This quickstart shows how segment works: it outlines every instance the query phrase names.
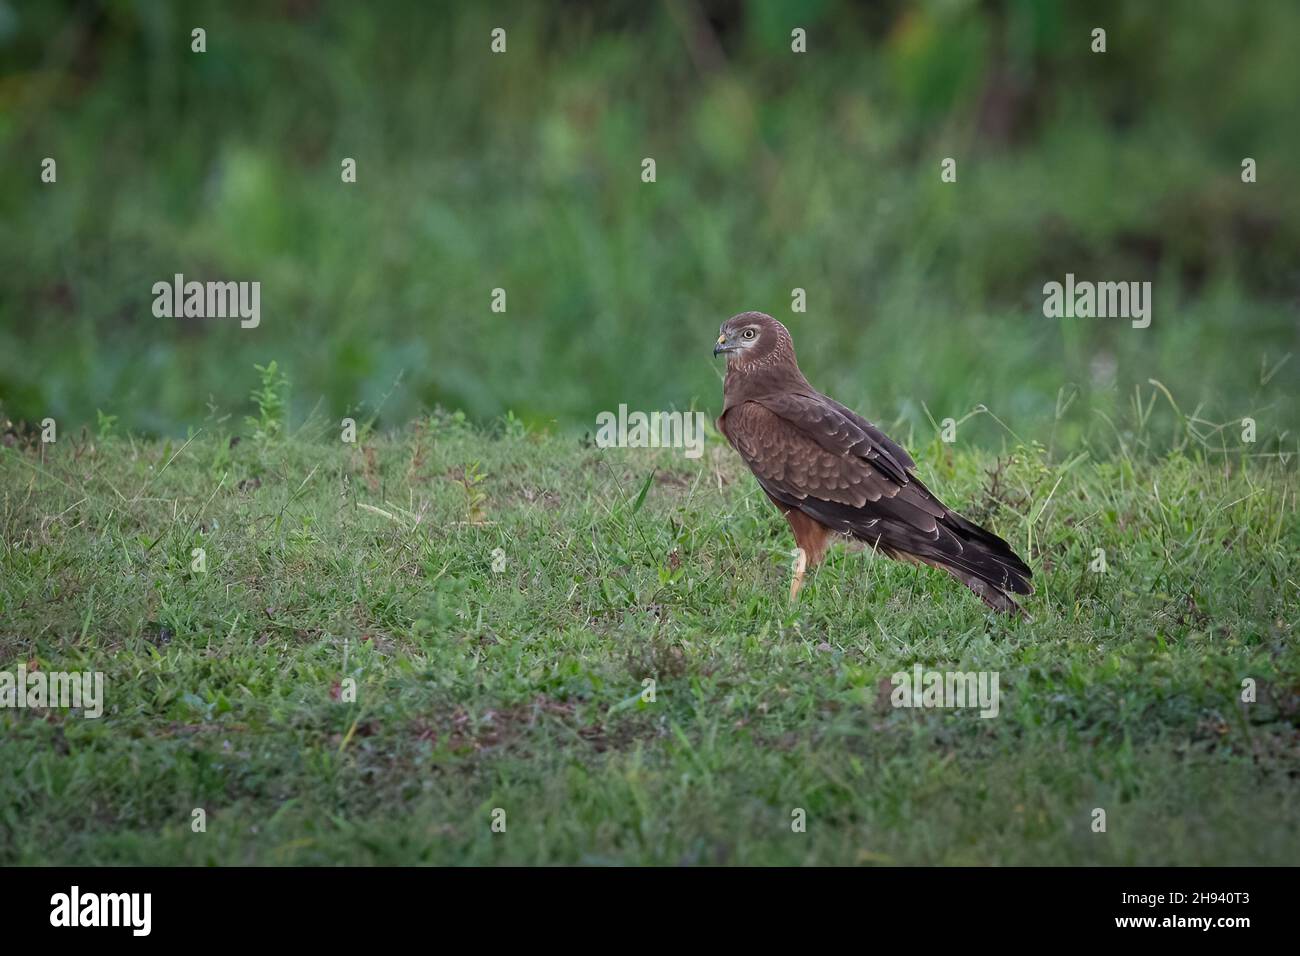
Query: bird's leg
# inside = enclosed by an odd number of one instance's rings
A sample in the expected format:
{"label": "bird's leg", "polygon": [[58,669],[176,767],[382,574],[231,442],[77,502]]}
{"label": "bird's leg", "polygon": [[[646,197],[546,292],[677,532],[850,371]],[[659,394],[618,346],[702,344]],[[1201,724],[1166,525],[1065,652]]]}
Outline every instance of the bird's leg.
{"label": "bird's leg", "polygon": [[804,576],[807,566],[807,556],[806,551],[802,548],[797,548],[795,551],[794,573],[790,590],[790,602],[795,601],[802,586]]}

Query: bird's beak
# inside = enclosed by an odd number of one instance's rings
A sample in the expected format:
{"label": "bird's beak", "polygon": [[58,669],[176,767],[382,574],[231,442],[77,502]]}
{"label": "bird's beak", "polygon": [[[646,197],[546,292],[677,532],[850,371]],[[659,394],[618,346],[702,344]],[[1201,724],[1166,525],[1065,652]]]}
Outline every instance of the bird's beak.
{"label": "bird's beak", "polygon": [[725,335],[719,335],[713,351],[714,356],[731,350],[727,347]]}

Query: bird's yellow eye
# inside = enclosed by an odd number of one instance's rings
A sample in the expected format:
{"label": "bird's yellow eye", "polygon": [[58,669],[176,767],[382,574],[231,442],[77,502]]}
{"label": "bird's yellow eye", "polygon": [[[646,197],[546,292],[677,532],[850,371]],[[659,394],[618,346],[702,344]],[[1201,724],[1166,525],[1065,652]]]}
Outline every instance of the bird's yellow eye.
{"label": "bird's yellow eye", "polygon": [[755,335],[755,330],[752,328],[747,328],[743,333],[743,337],[747,339],[752,339]]}

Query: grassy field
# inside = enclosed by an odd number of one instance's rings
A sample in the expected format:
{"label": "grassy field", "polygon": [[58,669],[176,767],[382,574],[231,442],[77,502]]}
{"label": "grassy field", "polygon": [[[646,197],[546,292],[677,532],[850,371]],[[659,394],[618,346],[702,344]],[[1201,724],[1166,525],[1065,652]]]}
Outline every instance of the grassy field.
{"label": "grassy field", "polygon": [[[1285,863],[1300,859],[1297,462],[1300,458],[1300,193],[1297,189],[1300,6],[1294,3],[851,0],[562,4],[0,0],[0,678],[21,668],[105,673],[106,713],[0,707],[0,863]],[[758,308],[788,323],[808,378],[906,443],[941,497],[1009,539],[1036,571],[1029,620],[1003,621],[942,573],[838,551],[789,604],[790,533],[716,435],[697,461],[677,451],[601,450],[582,434],[602,411],[718,410],[720,363],[709,355],[720,321]],[[890,676],[915,666],[999,674],[999,715],[892,707]],[[153,287],[174,278],[259,283],[260,322],[155,315]],[[1048,318],[1044,289],[1065,280],[1150,283],[1151,320]],[[355,444],[339,438],[345,415],[363,423]]]}
{"label": "grassy field", "polygon": [[[105,672],[107,711],[96,721],[65,710],[0,710],[0,863],[604,863],[1283,864],[1300,856],[1300,653],[1295,645],[1298,531],[1294,474],[1273,462],[1188,448],[1153,458],[1132,435],[1116,454],[1063,457],[1036,445],[993,453],[911,439],[924,480],[1030,555],[1039,587],[1026,622],[998,619],[943,574],[840,551],[811,578],[798,605],[788,605],[789,534],[732,452],[714,439],[697,462],[672,451],[599,450],[574,434],[538,434],[509,419],[486,431],[443,413],[349,445],[319,424],[282,432],[273,421],[210,425],[187,442],[70,433],[45,446],[11,436],[0,450],[0,666]],[[916,664],[1000,673],[1000,715],[892,708],[889,676]],[[1240,702],[1243,679],[1257,681],[1257,702]],[[1106,810],[1107,832],[1092,832],[1093,808]],[[206,832],[192,831],[194,808],[206,810]],[[792,831],[794,809],[806,811],[806,833]],[[505,810],[506,832],[492,832],[495,808]],[[206,570],[193,571],[193,548],[205,550]],[[1104,548],[1107,571],[1089,570]]]}

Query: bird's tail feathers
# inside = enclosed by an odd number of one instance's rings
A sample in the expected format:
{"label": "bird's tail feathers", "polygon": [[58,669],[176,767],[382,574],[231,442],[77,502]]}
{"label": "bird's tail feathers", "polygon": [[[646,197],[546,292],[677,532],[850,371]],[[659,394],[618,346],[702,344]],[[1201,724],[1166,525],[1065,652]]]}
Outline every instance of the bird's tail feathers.
{"label": "bird's tail feathers", "polygon": [[1004,613],[1025,615],[1013,595],[1028,595],[1033,593],[1032,572],[1003,539],[951,512],[948,519],[939,523],[938,539],[913,540],[900,544],[888,544],[888,538],[883,535],[879,548],[891,557],[920,562],[945,571],[968,588],[992,609]]}

